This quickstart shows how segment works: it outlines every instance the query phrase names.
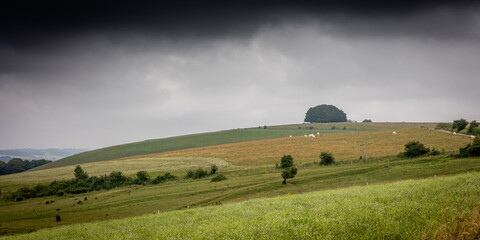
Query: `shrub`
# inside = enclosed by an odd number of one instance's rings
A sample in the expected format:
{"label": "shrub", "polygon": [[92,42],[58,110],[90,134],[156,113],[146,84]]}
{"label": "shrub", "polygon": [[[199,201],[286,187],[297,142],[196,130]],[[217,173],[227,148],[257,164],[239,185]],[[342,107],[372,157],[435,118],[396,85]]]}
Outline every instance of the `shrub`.
{"label": "shrub", "polygon": [[161,174],[161,176],[157,176],[151,183],[152,184],[159,184],[159,183],[174,179],[176,179],[176,176],[173,175],[168,172],[166,173],[162,176]]}
{"label": "shrub", "polygon": [[193,178],[194,174],[193,170],[189,170],[185,176],[185,178]]}
{"label": "shrub", "polygon": [[333,153],[327,152],[321,152],[320,157],[320,164],[327,165],[333,164],[334,162],[334,158],[332,154]]}
{"label": "shrub", "polygon": [[61,219],[60,215],[56,215],[56,222],[60,222],[61,220]]}
{"label": "shrub", "polygon": [[403,154],[405,156],[411,158],[421,156],[430,152],[430,149],[425,147],[423,144],[418,141],[411,141],[406,144],[405,145],[405,150]]}
{"label": "shrub", "polygon": [[150,178],[150,177],[146,171],[138,171],[136,174],[137,177],[139,181],[144,182],[148,181]]}
{"label": "shrub", "polygon": [[74,174],[77,179],[82,180],[86,180],[88,178],[88,174],[85,172],[83,170],[80,166],[81,165],[77,165],[74,171]]}
{"label": "shrub", "polygon": [[216,176],[211,179],[211,182],[217,182],[222,181],[228,179],[222,174],[220,174]]}
{"label": "shrub", "polygon": [[208,172],[207,171],[202,169],[203,168],[198,168],[194,173],[193,175],[193,179],[197,179],[204,178],[208,176]]}
{"label": "shrub", "polygon": [[471,121],[467,132],[470,134],[471,134],[478,135],[478,131],[477,134],[474,133],[476,127],[477,129],[479,126],[479,125],[474,119],[472,122]]}
{"label": "shrub", "polygon": [[215,174],[218,170],[218,168],[214,163],[211,167],[210,175],[211,174]]}
{"label": "shrub", "polygon": [[463,147],[459,149],[459,156],[462,157],[480,156],[480,137],[476,137],[473,141],[474,142],[470,143]]}

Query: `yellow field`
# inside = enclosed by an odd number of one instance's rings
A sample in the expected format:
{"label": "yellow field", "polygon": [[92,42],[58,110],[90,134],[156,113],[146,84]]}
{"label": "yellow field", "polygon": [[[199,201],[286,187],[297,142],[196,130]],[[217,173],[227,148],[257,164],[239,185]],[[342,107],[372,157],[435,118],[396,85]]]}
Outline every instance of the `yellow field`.
{"label": "yellow field", "polygon": [[392,135],[392,131],[377,131],[324,134],[313,138],[298,137],[263,140],[190,149],[140,156],[136,156],[135,159],[158,157],[212,157],[219,158],[236,165],[255,165],[272,164],[278,162],[283,154],[288,154],[292,155],[297,163],[302,163],[318,161],[320,152],[327,151],[332,152],[337,161],[345,161],[358,160],[360,156],[365,157],[365,144],[367,144],[368,157],[379,157],[395,155],[404,151],[404,145],[411,140],[417,140],[431,148],[435,146],[440,152],[443,148],[446,152],[453,151],[458,151],[458,148],[472,141],[471,139],[463,136],[456,136],[449,134],[431,130],[419,129],[409,129],[407,130],[398,130],[396,136]]}
{"label": "yellow field", "polygon": [[[90,176],[98,176],[111,173],[113,171],[120,171],[126,175],[132,175],[141,170],[144,170],[150,173],[153,172],[166,172],[183,171],[194,168],[201,167],[208,169],[212,164],[216,164],[220,169],[227,169],[232,167],[230,163],[217,158],[187,157],[152,157],[148,158],[131,158],[127,160],[116,160],[79,164]],[[14,174],[0,176],[0,186],[15,184],[30,184],[55,180],[69,179],[74,178],[73,172],[76,166],[76,165],[62,167],[35,171],[30,171]]]}

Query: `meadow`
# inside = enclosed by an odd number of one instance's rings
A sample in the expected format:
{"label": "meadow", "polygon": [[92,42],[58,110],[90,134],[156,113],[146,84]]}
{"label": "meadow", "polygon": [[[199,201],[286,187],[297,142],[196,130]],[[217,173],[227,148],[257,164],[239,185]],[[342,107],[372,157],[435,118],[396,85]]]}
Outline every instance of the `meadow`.
{"label": "meadow", "polygon": [[[174,182],[157,185],[123,187],[108,191],[96,191],[83,194],[58,197],[50,197],[31,199],[19,202],[3,201],[0,206],[1,234],[24,233],[50,227],[95,221],[100,221],[137,216],[151,213],[185,209],[209,206],[219,204],[226,204],[259,198],[268,198],[291,194],[297,194],[323,190],[385,183],[408,179],[430,178],[467,172],[480,171],[480,158],[453,159],[442,156],[403,160],[378,160],[367,163],[359,163],[322,167],[318,165],[300,168],[298,174],[285,185],[281,184],[280,171],[270,167],[260,167],[249,169],[240,169],[227,171],[220,168],[220,172],[227,176],[227,180],[219,182],[210,182],[210,178],[198,180],[190,180],[180,179]],[[58,214],[62,217],[62,222],[56,222],[54,217]]]}
{"label": "meadow", "polygon": [[337,133],[363,131],[394,130],[407,129],[413,129],[423,127],[434,128],[437,124],[435,123],[316,123],[312,124],[296,124],[273,126],[269,126],[265,129],[261,126],[254,128],[237,129],[197,134],[150,140],[108,147],[78,154],[42,166],[35,169],[38,170],[59,167],[70,165],[92,162],[103,161],[126,157],[194,148],[258,140],[262,140],[286,137],[290,135],[295,136],[319,132],[323,134],[326,133]]}
{"label": "meadow", "polygon": [[239,203],[154,214],[118,220],[97,222],[43,230],[26,235],[11,236],[4,239],[429,239],[433,238],[456,239],[467,236],[473,239],[480,228],[475,222],[478,218],[478,205],[480,201],[480,189],[477,184],[480,180],[480,173],[468,173],[455,176],[403,181],[379,185],[360,186],[295,195],[283,195],[273,198],[252,200]]}
{"label": "meadow", "polygon": [[440,151],[451,152],[458,151],[459,147],[463,146],[472,141],[470,138],[424,129],[418,128],[414,129],[397,130],[397,135],[392,135],[392,131],[368,131],[346,132],[323,134],[318,135],[314,138],[299,136],[290,138],[286,137],[274,139],[253,141],[231,144],[225,144],[214,146],[166,152],[134,157],[136,159],[156,157],[212,157],[219,158],[236,165],[250,166],[268,164],[275,164],[281,156],[288,154],[292,155],[299,162],[304,163],[318,161],[320,152],[331,152],[337,161],[350,161],[357,160],[361,157],[365,159],[366,150],[368,157],[374,158],[397,155],[399,153],[404,151],[405,144],[410,141],[415,140],[419,141],[429,148],[435,148]]}
{"label": "meadow", "polygon": [[[99,158],[92,161],[69,162],[63,166],[0,176],[0,187],[3,194],[21,187],[56,180],[74,178],[73,170],[78,163],[92,177],[119,171],[132,178],[137,171],[145,170],[153,177],[169,172],[179,176],[177,180],[155,185],[135,185],[108,190],[88,192],[84,194],[38,198],[18,202],[0,201],[0,235],[26,233],[42,229],[74,224],[127,218],[153,213],[170,214],[190,208],[200,209],[214,205],[234,205],[239,202],[255,199],[277,198],[284,195],[309,193],[318,191],[321,196],[324,191],[359,186],[383,184],[409,179],[435,178],[462,173],[480,171],[480,158],[453,159],[449,154],[458,152],[458,148],[473,141],[469,138],[425,129],[437,124],[385,123],[343,123],[339,124],[303,124],[232,130],[207,134],[206,146],[200,147],[178,141],[185,149],[119,158],[107,161],[99,161],[108,155],[101,153],[109,149],[100,149]],[[397,154],[403,151],[406,142],[416,140],[440,151],[441,155],[410,159],[397,158]],[[210,182],[211,178],[194,180],[182,178],[188,170],[202,167],[207,170],[213,164],[219,166],[219,172],[228,178],[222,182]],[[284,186],[279,170],[274,167],[284,154],[291,154],[300,172]],[[332,152],[338,165],[322,166],[318,164],[320,151]],[[235,143],[227,143],[209,146],[220,139],[212,136],[223,133],[226,139],[233,139],[240,133],[245,134]],[[120,147],[114,155],[123,156],[134,153],[127,148],[124,152]],[[303,134],[318,133],[317,138],[305,138]],[[247,140],[262,134],[267,139]],[[365,144],[368,152],[368,162],[365,158]],[[169,144],[174,144],[168,139],[162,139]],[[61,216],[61,221],[56,221],[56,215]],[[182,136],[189,139],[196,135]],[[218,237],[209,233],[208,238]],[[396,131],[397,135],[392,135],[392,130]]]}

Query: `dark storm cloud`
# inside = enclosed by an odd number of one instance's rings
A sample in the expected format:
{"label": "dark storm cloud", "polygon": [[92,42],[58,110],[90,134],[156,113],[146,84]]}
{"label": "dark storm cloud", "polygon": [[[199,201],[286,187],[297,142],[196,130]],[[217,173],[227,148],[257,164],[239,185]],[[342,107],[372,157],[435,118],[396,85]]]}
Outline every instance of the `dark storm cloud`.
{"label": "dark storm cloud", "polygon": [[[66,1],[9,1],[2,3],[2,11],[0,15],[0,25],[2,30],[0,43],[22,47],[29,47],[46,44],[53,44],[65,37],[99,31],[104,31],[112,34],[129,32],[148,34],[157,37],[203,38],[252,35],[263,24],[276,24],[296,17],[300,22],[306,18],[326,18],[330,15],[340,14],[340,20],[346,17],[377,21],[383,18],[393,17],[399,21],[405,17],[419,12],[442,8],[465,10],[477,6],[476,1],[344,1],[337,1],[328,1]],[[449,21],[440,22],[446,30],[445,34],[449,34],[453,26],[448,26]],[[419,28],[428,32],[432,23],[427,23]],[[380,24],[381,31],[391,29]],[[335,16],[330,19],[335,24]],[[413,27],[408,23],[405,27]],[[458,25],[454,28],[462,27]]]}
{"label": "dark storm cloud", "polygon": [[9,117],[0,118],[1,147],[80,147],[93,148],[147,139],[232,128],[301,122],[307,108],[322,103],[334,104],[348,113],[348,117],[355,120],[371,118],[375,121],[449,121],[459,117],[478,120],[476,89],[480,88],[480,12],[474,1],[321,1],[302,1],[298,2],[276,1],[258,3],[238,2],[163,1],[154,3],[110,2],[87,2],[21,1],[13,1],[1,6],[0,21],[0,114]]}

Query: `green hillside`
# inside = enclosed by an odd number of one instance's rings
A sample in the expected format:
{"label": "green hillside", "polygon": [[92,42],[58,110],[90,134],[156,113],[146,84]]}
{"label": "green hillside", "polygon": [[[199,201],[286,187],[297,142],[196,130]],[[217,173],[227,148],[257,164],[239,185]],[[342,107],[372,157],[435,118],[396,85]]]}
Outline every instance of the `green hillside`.
{"label": "green hillside", "polygon": [[391,130],[408,129],[423,127],[435,127],[437,123],[319,123],[317,124],[296,124],[276,126],[272,126],[252,128],[231,130],[198,134],[189,135],[131,143],[104,148],[75,155],[42,166],[35,169],[38,170],[91,162],[103,161],[132,156],[155,153],[218,145],[231,143],[287,137],[290,135],[296,136],[318,132],[325,133],[359,131]]}
{"label": "green hillside", "polygon": [[217,206],[147,215],[139,217],[110,221],[97,222],[42,230],[26,235],[11,236],[5,239],[427,239],[443,237],[447,239],[457,239],[462,236],[473,237],[479,230],[478,224],[475,224],[480,198],[480,189],[477,184],[480,180],[480,173],[468,173],[455,176],[420,180],[411,180],[381,185],[374,185],[316,192],[291,196],[285,195],[273,198],[255,200],[221,206]]}

